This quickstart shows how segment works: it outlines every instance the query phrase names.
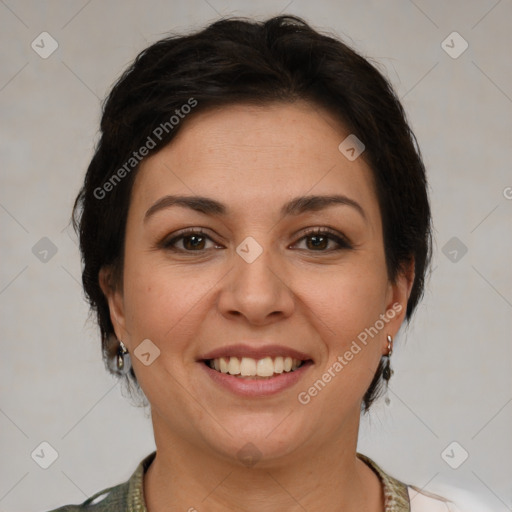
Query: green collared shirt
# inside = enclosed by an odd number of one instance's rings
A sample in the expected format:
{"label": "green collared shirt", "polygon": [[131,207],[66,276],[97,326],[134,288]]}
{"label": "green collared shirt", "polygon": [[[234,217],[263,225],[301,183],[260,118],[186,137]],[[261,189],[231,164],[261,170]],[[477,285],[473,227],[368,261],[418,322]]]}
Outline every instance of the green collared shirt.
{"label": "green collared shirt", "polygon": [[[130,478],[126,482],[106,489],[92,496],[79,505],[68,505],[49,512],[147,512],[144,499],[143,484],[144,474],[149,467],[157,452],[153,452],[142,460]],[[374,462],[370,458],[358,453],[357,456],[371,467],[380,479],[383,487],[385,506],[384,512],[410,512],[410,504],[407,486],[403,483],[387,474]]]}

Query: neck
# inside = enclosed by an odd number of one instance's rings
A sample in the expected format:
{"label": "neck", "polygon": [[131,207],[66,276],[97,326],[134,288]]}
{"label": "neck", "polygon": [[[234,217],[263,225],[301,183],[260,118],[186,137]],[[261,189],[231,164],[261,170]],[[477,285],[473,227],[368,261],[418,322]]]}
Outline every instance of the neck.
{"label": "neck", "polygon": [[190,511],[227,512],[243,510],[249,512],[275,512],[285,510],[292,512],[318,512],[328,510],[350,512],[381,512],[384,508],[383,491],[378,477],[366,464],[356,457],[357,433],[358,425],[337,437],[339,441],[321,446],[302,446],[284,460],[274,461],[259,461],[250,467],[205,451],[181,438],[174,438],[162,429],[154,428],[157,453],[144,478],[144,492],[148,512]]}

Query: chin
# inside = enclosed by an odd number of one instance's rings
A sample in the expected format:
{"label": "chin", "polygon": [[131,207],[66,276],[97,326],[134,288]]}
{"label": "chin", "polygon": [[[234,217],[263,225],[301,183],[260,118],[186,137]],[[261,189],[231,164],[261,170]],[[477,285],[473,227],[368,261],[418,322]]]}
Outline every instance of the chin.
{"label": "chin", "polygon": [[228,422],[223,423],[223,427],[217,424],[215,428],[211,425],[205,430],[204,422],[198,429],[203,430],[203,438],[221,458],[228,460],[232,463],[234,461],[246,467],[268,468],[291,457],[307,441],[308,435],[304,425],[297,421],[290,422],[285,419],[294,415],[289,411],[284,413],[276,414],[262,413],[244,414],[237,418],[233,418]]}

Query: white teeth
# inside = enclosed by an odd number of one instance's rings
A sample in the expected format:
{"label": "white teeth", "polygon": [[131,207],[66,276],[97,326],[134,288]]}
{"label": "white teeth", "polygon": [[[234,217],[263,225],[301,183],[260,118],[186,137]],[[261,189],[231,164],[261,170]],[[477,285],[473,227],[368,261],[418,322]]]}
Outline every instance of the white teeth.
{"label": "white teeth", "polygon": [[266,358],[258,360],[256,367],[258,377],[259,376],[268,377],[268,376],[272,376],[274,372],[274,364],[271,357],[266,357]]}
{"label": "white teeth", "polygon": [[228,364],[228,373],[232,375],[237,375],[241,373],[241,365],[237,357],[231,357]]}
{"label": "white teeth", "polygon": [[243,357],[240,364],[240,372],[242,376],[252,376],[256,375],[257,371],[257,365],[255,360],[251,358]]}
{"label": "white teeth", "polygon": [[274,372],[279,374],[283,372],[284,370],[284,361],[282,356],[279,356],[274,359]]}
{"label": "white teeth", "polygon": [[[228,373],[228,362],[225,357],[224,359],[222,356],[219,361],[220,371],[223,373]],[[215,366],[215,361],[214,364]]]}
{"label": "white teeth", "polygon": [[214,359],[209,361],[209,366],[218,371],[232,375],[239,375],[242,377],[270,377],[274,375],[292,371],[296,369],[302,364],[302,360],[289,357],[276,356],[275,358],[267,357],[258,360],[247,357],[238,358],[234,357],[223,357]]}

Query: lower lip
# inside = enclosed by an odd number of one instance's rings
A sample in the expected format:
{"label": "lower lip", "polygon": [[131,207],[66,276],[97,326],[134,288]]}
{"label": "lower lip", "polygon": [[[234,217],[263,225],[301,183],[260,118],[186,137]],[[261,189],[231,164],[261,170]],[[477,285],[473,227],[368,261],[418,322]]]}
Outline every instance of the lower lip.
{"label": "lower lip", "polygon": [[219,385],[237,395],[247,397],[264,397],[273,395],[291,387],[298,382],[313,364],[310,360],[304,363],[301,367],[292,372],[284,372],[273,377],[264,379],[260,379],[242,378],[228,374],[219,372],[211,368],[203,362],[199,363],[214,382],[218,383]]}

